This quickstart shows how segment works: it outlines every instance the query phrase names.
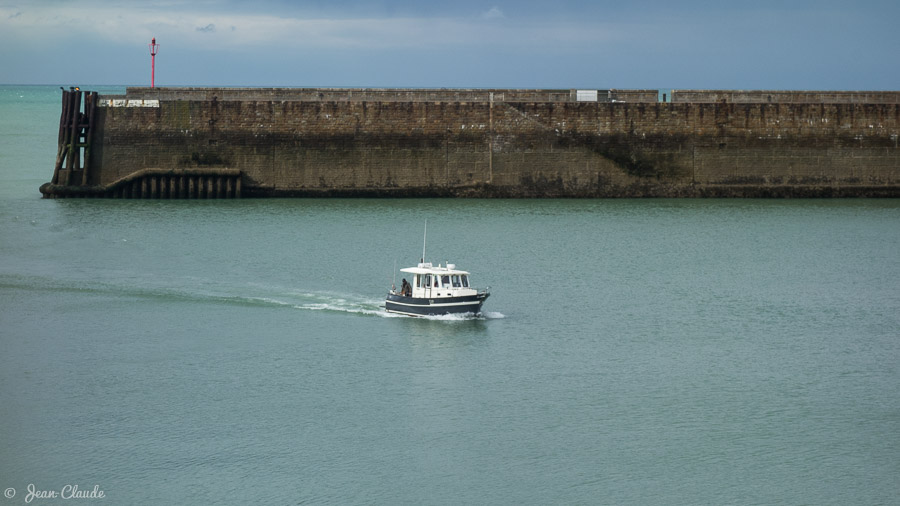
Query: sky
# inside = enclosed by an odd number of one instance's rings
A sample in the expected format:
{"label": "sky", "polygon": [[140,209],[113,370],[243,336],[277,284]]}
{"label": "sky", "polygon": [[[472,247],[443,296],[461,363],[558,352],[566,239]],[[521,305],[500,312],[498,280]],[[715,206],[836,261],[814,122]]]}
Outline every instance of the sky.
{"label": "sky", "polygon": [[0,84],[150,85],[149,43],[154,36],[160,46],[156,62],[156,86],[408,87],[452,88],[900,90],[900,1],[768,0],[727,1],[587,0],[447,0],[439,2],[406,0],[357,1],[207,0],[114,1],[110,0],[0,0]]}

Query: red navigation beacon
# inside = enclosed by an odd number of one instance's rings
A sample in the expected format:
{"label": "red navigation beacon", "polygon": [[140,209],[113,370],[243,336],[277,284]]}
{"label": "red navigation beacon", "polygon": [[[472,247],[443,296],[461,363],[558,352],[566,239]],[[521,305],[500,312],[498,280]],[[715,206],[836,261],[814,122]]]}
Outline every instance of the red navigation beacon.
{"label": "red navigation beacon", "polygon": [[158,52],[159,45],[156,42],[155,36],[149,45],[151,57],[151,88],[155,87],[155,57]]}

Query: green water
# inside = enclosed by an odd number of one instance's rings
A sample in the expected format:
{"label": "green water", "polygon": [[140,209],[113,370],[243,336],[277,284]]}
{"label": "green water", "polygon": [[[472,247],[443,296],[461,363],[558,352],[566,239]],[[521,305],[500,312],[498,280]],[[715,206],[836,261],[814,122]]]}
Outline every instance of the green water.
{"label": "green water", "polygon": [[[41,200],[36,188],[51,177],[59,112],[58,87],[0,87],[0,465],[0,489],[15,488],[16,495],[2,504],[24,504],[28,487],[57,492],[67,485],[104,490],[103,504],[895,504],[900,492],[900,202],[893,200],[288,200],[176,201]],[[480,318],[419,319],[386,315],[380,305],[397,269],[419,261],[424,220],[428,220],[428,257],[472,271],[473,284],[493,290]],[[92,502],[54,498],[44,504]]]}

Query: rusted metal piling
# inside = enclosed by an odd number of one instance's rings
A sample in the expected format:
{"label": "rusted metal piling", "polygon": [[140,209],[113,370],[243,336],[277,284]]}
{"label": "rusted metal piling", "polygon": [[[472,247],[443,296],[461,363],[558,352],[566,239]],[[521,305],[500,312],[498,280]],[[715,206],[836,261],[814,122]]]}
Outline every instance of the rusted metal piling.
{"label": "rusted metal piling", "polygon": [[240,171],[229,169],[197,169],[175,170],[145,169],[128,176],[97,192],[97,196],[112,198],[145,199],[217,199],[240,198],[241,194]]}
{"label": "rusted metal piling", "polygon": [[177,170],[155,169],[143,169],[107,185],[91,186],[70,186],[48,183],[40,188],[46,198],[103,198],[126,199],[232,199],[241,197],[241,171],[233,169],[211,169],[185,169]]}

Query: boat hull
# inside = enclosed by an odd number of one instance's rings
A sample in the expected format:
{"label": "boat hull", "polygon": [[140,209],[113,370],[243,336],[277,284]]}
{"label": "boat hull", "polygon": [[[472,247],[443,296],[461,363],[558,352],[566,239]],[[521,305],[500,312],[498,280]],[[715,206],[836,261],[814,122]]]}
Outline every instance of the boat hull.
{"label": "boat hull", "polygon": [[458,297],[426,298],[407,297],[394,294],[388,294],[385,304],[386,311],[414,316],[422,316],[469,313],[476,314],[480,313],[482,305],[489,295],[488,293],[479,293],[475,295]]}

